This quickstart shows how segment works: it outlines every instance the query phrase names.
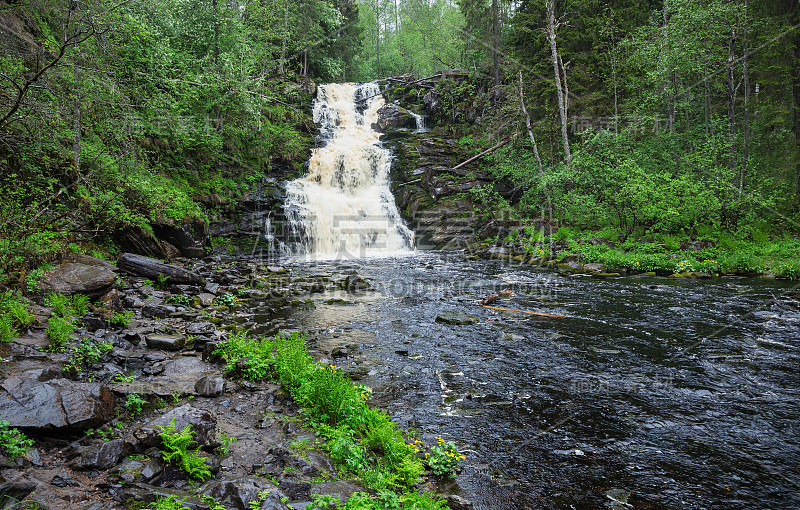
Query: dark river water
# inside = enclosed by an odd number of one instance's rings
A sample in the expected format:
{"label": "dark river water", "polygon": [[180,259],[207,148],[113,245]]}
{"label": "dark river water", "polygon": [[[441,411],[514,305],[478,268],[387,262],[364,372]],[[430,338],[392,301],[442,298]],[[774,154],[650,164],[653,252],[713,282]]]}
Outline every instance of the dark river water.
{"label": "dark river water", "polygon": [[[411,256],[332,262],[286,262],[294,277],[339,279],[353,272],[373,283],[374,290],[357,294],[330,291],[310,295],[317,308],[297,312],[285,319],[285,327],[308,329],[321,356],[335,347],[346,347],[350,355],[335,362],[367,374],[362,381],[375,388],[375,403],[387,409],[404,427],[416,427],[429,442],[439,436],[454,440],[467,459],[457,480],[463,494],[479,508],[680,508],[703,509],[760,508],[800,508],[800,305],[783,295],[796,287],[795,283],[761,279],[698,280],[640,277],[603,279],[569,276],[495,262],[460,260],[442,253],[427,252]],[[515,296],[495,303],[503,307],[565,316],[549,318],[482,308],[476,300],[504,288],[513,288]],[[447,311],[478,316],[479,324],[461,326],[435,323],[436,316]],[[352,304],[330,302],[336,297]]]}

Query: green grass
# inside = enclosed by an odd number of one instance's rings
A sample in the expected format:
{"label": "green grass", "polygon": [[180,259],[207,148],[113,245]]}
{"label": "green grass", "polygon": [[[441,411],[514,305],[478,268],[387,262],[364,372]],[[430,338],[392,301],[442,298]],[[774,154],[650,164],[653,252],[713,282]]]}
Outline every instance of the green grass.
{"label": "green grass", "polygon": [[[398,498],[414,498],[407,492],[417,484],[426,467],[416,443],[406,441],[403,432],[384,410],[371,407],[366,403],[371,395],[370,389],[351,381],[340,367],[316,363],[310,355],[303,335],[295,333],[271,338],[251,339],[244,332],[233,335],[219,346],[216,352],[225,360],[227,373],[234,373],[238,363],[245,368],[240,375],[251,380],[268,377],[280,382],[300,408],[300,413],[306,425],[314,429],[325,441],[323,447],[339,465],[360,479],[367,488],[393,495]],[[448,474],[458,468],[455,462]],[[417,508],[439,508],[435,506],[418,506]]]}

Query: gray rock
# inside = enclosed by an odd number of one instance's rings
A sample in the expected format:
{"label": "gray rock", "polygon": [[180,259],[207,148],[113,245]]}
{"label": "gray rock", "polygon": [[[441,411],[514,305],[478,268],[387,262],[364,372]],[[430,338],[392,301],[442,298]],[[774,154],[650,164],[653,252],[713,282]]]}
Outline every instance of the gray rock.
{"label": "gray rock", "polygon": [[79,482],[69,477],[65,471],[62,471],[62,473],[55,475],[51,480],[51,485],[62,488],[70,486],[75,487],[81,486]]}
{"label": "gray rock", "polygon": [[390,128],[405,128],[416,129],[416,119],[407,110],[396,104],[392,103],[387,103],[377,111],[378,118],[376,123],[372,127],[380,131],[384,131]]}
{"label": "gray rock", "polygon": [[208,505],[204,504],[195,496],[193,492],[177,490],[140,483],[125,484],[122,496],[122,500],[128,502],[140,502],[146,505],[152,504],[159,498],[166,498],[173,495],[177,500],[181,501],[181,507],[185,507],[189,510],[208,510]]}
{"label": "gray rock", "polygon": [[85,294],[95,298],[104,295],[109,291],[116,280],[116,274],[107,268],[100,266],[69,262],[60,265],[41,279],[40,288],[43,292],[58,292],[65,295]]}
{"label": "gray rock", "polygon": [[8,377],[0,386],[0,415],[14,427],[21,427],[35,429],[57,429],[68,428],[85,429],[99,425],[112,418],[114,407],[114,396],[107,387],[96,383],[79,383],[64,379],[54,379],[43,383],[24,376]]}
{"label": "gray rock", "polygon": [[248,510],[251,503],[259,498],[259,493],[265,490],[270,490],[269,494],[260,508],[282,508],[282,506],[271,506],[275,502],[280,503],[280,498],[285,495],[279,491],[270,482],[263,478],[252,476],[244,476],[233,478],[224,478],[218,481],[212,481],[200,487],[200,492],[210,496],[218,501],[228,502],[234,508],[241,510]]}
{"label": "gray rock", "polygon": [[80,457],[69,463],[74,469],[87,471],[92,469],[107,470],[119,464],[123,457],[132,453],[133,449],[132,444],[122,439],[116,439],[93,446],[81,453]]}
{"label": "gray rock", "polygon": [[186,329],[186,334],[195,336],[200,335],[213,335],[216,331],[215,325],[209,322],[201,322],[189,324]]}
{"label": "gray rock", "polygon": [[163,473],[165,467],[165,463],[160,456],[150,460],[141,471],[141,477],[143,481],[148,482],[152,480],[156,477]]}
{"label": "gray rock", "polygon": [[210,306],[212,305],[215,298],[215,295],[210,293],[205,292],[199,294],[198,297],[202,306]]}
{"label": "gray rock", "polygon": [[209,397],[215,397],[223,393],[225,386],[225,382],[222,376],[213,376],[209,375],[201,378],[195,383],[195,390],[200,396]]}
{"label": "gray rock", "polygon": [[473,510],[473,503],[469,500],[460,496],[456,495],[451,495],[447,497],[446,505],[452,510]]}
{"label": "gray rock", "polygon": [[182,335],[152,334],[147,336],[146,341],[148,347],[155,349],[160,349],[168,351],[177,351],[182,349],[185,345],[186,338]]}
{"label": "gray rock", "polygon": [[170,316],[170,314],[176,311],[175,307],[167,305],[155,304],[146,304],[142,311],[143,316],[147,318],[166,318]]}
{"label": "gray rock", "polygon": [[343,503],[355,493],[365,491],[366,489],[358,483],[347,481],[333,481],[331,482],[327,482],[312,484],[310,490],[310,494],[328,495],[334,497]]}
{"label": "gray rock", "polygon": [[212,282],[207,282],[204,288],[206,292],[216,295],[219,291],[220,284]]}
{"label": "gray rock", "polygon": [[216,423],[216,418],[208,411],[197,409],[187,404],[176,408],[149,422],[135,432],[135,436],[146,446],[161,446],[161,440],[158,434],[162,431],[158,427],[167,427],[173,418],[175,421],[175,430],[183,430],[187,425],[191,425],[194,433],[194,439],[200,446],[213,448],[218,445],[215,439]]}
{"label": "gray rock", "polygon": [[480,321],[478,317],[465,314],[448,312],[437,315],[435,320],[437,323],[441,323],[453,325],[469,325],[478,324]]}

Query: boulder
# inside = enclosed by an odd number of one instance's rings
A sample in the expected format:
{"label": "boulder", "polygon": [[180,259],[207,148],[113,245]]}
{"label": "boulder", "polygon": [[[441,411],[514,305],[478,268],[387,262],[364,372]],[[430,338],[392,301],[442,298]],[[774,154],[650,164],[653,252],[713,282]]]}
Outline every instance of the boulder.
{"label": "boulder", "polygon": [[113,417],[114,403],[113,395],[107,387],[96,383],[79,383],[65,379],[54,379],[44,382],[40,382],[23,374],[7,378],[0,386],[0,415],[14,427],[34,429],[62,429],[69,428],[84,429],[100,425]]}
{"label": "boulder", "polygon": [[70,464],[74,469],[81,470],[90,470],[94,469],[103,470],[107,470],[119,464],[123,458],[133,452],[133,445],[122,439],[115,439],[91,447],[86,450],[76,459]]}
{"label": "boulder", "polygon": [[116,274],[111,270],[103,266],[72,262],[68,262],[60,265],[52,271],[44,276],[40,282],[40,289],[44,292],[57,292],[65,295],[84,294],[94,298],[100,297],[110,291],[116,279]]}
{"label": "boulder", "polygon": [[435,322],[453,325],[471,325],[478,324],[480,321],[478,317],[459,313],[448,312],[437,315]]}
{"label": "boulder", "polygon": [[173,265],[164,263],[158,260],[130,253],[125,253],[117,260],[117,267],[122,270],[132,275],[155,279],[159,277],[167,277],[169,282],[175,284],[199,284],[201,280],[200,276],[183,268]]}
{"label": "boulder", "polygon": [[195,384],[195,390],[198,395],[206,397],[215,397],[223,393],[225,386],[224,377],[210,375],[209,376],[205,376],[197,380]]}
{"label": "boulder", "polygon": [[210,496],[218,501],[228,502],[234,508],[240,510],[249,510],[251,502],[259,500],[259,492],[270,491],[265,500],[259,508],[272,508],[274,506],[266,506],[268,501],[270,505],[276,502],[280,505],[275,508],[285,508],[280,502],[280,498],[285,495],[279,491],[266,479],[254,476],[244,476],[233,478],[224,478],[218,481],[212,481],[200,487],[199,492]]}
{"label": "boulder", "polygon": [[179,431],[191,424],[194,435],[194,439],[201,447],[215,447],[219,444],[214,440],[216,428],[216,418],[207,411],[198,409],[186,404],[172,410],[140,427],[134,434],[144,445],[157,447],[161,445],[161,440],[158,434],[162,431],[159,427],[167,427],[173,418],[175,421],[175,430]]}
{"label": "boulder", "polygon": [[379,131],[384,131],[390,128],[405,128],[416,129],[416,119],[405,109],[393,103],[388,103],[382,107],[377,111],[378,117],[377,122],[371,127]]}
{"label": "boulder", "polygon": [[168,351],[176,351],[180,350],[184,347],[186,338],[182,335],[152,334],[146,337],[146,342],[148,347],[154,349],[160,349]]}

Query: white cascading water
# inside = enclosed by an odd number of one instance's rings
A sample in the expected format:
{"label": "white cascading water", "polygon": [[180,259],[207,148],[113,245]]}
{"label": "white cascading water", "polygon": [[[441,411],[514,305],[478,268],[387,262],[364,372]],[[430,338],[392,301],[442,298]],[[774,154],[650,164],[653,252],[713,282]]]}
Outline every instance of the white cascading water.
{"label": "white cascading water", "polygon": [[313,120],[320,125],[323,138],[327,139],[326,146],[313,150],[308,175],[288,183],[285,210],[289,231],[289,246],[293,254],[316,258],[352,258],[409,251],[413,242],[413,234],[403,223],[389,187],[390,152],[379,145],[379,134],[370,127],[377,119],[377,111],[384,103],[377,83],[360,84],[328,84],[320,86],[313,108]]}

